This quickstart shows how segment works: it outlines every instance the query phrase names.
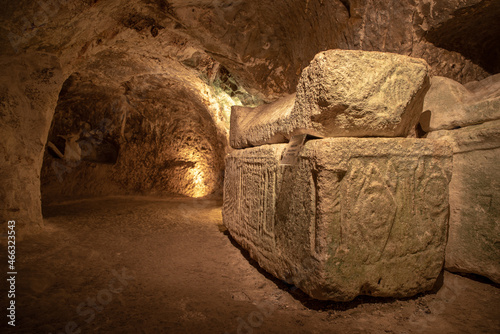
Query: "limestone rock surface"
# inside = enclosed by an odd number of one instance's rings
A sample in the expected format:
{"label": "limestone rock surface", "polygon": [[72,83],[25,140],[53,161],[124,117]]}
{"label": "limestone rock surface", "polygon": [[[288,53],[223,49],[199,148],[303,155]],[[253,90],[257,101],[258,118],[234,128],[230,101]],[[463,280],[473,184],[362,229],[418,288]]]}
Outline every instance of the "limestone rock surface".
{"label": "limestone rock surface", "polygon": [[236,149],[266,144],[281,143],[286,142],[289,137],[289,127],[286,126],[290,119],[290,115],[295,102],[295,94],[291,94],[280,99],[271,104],[263,105],[255,108],[238,106],[232,106],[230,125],[230,145]]}
{"label": "limestone rock surface", "polygon": [[[193,83],[221,131],[227,125],[230,106],[239,100],[244,105],[255,105],[256,96],[268,102],[294,92],[301,73],[316,53],[330,49],[349,49],[390,52],[424,58],[430,66],[432,74],[446,76],[463,83],[481,79],[499,71],[498,15],[500,8],[499,1],[482,0],[404,1],[397,2],[365,1],[317,1],[265,0],[245,1],[169,0],[49,1],[22,1],[2,1],[0,41],[1,72],[7,86],[1,89],[9,92],[7,97],[1,96],[0,129],[3,160],[0,175],[6,186],[6,195],[1,195],[0,210],[8,218],[17,217],[30,226],[42,222],[38,192],[41,156],[57,100],[64,81],[77,72],[94,80],[108,72],[106,83],[112,83],[128,92],[127,86],[120,86],[136,75],[165,75]],[[54,73],[53,80],[39,74],[18,76],[18,68],[28,67],[23,60],[29,58],[41,64],[38,72]],[[44,67],[39,55],[57,58]],[[140,186],[166,184],[147,179]],[[11,114],[11,107],[17,110],[5,119],[1,114]],[[213,175],[208,178],[214,181],[219,179]],[[150,127],[146,118],[143,126]],[[134,179],[143,178],[134,173]],[[150,128],[158,129],[157,123]],[[33,123],[32,118],[41,118]],[[21,76],[23,82],[16,83]],[[169,161],[180,161],[175,157]],[[132,171],[139,170],[130,165]]]}
{"label": "limestone rock surface", "polygon": [[292,127],[312,129],[314,134],[325,137],[344,136],[406,136],[411,128],[416,125],[422,111],[423,99],[429,87],[428,67],[424,60],[389,53],[337,50],[329,50],[316,55],[309,66],[303,70],[297,89],[296,103],[292,112]]}
{"label": "limestone rock surface", "polygon": [[449,131],[444,130],[429,133],[428,138],[439,138],[447,140],[452,144],[454,152],[453,159],[453,175],[450,184],[450,223],[445,265],[448,270],[458,272],[473,273],[485,276],[500,284],[500,200],[499,196],[500,192],[500,119],[482,124]]}
{"label": "limestone rock surface", "polygon": [[51,120],[50,111],[54,109],[57,101],[57,87],[62,84],[63,78],[60,64],[57,57],[40,53],[31,56],[21,55],[14,61],[7,57],[0,57],[0,181],[2,185],[0,189],[0,225],[6,231],[8,220],[16,220],[16,231],[23,231],[34,230],[43,225],[40,198],[40,172],[44,147]]}
{"label": "limestone rock surface", "polygon": [[329,138],[306,142],[299,156],[299,163],[294,166],[278,165],[286,145],[278,144],[233,151],[227,158],[224,196],[223,221],[235,240],[248,250],[263,268],[277,277],[295,285],[314,298],[347,301],[361,295],[405,297],[431,289],[443,266],[448,220],[448,185],[451,175],[451,149],[446,142],[418,139],[380,139]]}
{"label": "limestone rock surface", "polygon": [[227,2],[200,0],[174,0],[169,2],[178,18],[190,30],[190,34],[198,36],[219,61],[229,59],[228,68],[263,93],[280,92],[271,101],[284,94],[294,92],[301,72],[318,51],[332,49],[344,49],[391,52],[425,59],[430,66],[432,74],[449,77],[463,83],[483,78],[492,73],[498,73],[498,55],[499,45],[496,32],[499,28],[498,17],[500,10],[499,1],[481,0],[400,1],[388,2],[375,0],[357,1],[350,0],[334,1],[306,1],[278,0],[270,2],[266,0]]}
{"label": "limestone rock surface", "polygon": [[431,87],[425,97],[424,102],[423,112],[420,122],[423,130],[427,132],[441,130],[448,130],[493,120],[500,119],[500,75],[494,75],[484,80],[463,85],[451,79],[437,76],[431,79]]}
{"label": "limestone rock surface", "polygon": [[[136,193],[175,194],[198,197],[215,192],[222,193],[221,173],[223,169],[226,142],[226,136],[214,110],[210,108],[203,94],[203,82],[188,72],[177,76],[175,63],[170,66],[172,72],[160,74],[142,74],[123,78],[121,82],[115,82],[105,75],[107,63],[92,66],[102,76],[90,75],[85,72],[71,75],[65,82],[60,94],[48,139],[65,154],[72,151],[64,147],[72,142],[81,148],[81,160],[73,163],[55,158],[46,150],[41,176],[43,197],[46,202],[56,201],[61,197],[65,198]],[[64,138],[71,138],[65,142]],[[134,70],[127,66],[129,71]]]}

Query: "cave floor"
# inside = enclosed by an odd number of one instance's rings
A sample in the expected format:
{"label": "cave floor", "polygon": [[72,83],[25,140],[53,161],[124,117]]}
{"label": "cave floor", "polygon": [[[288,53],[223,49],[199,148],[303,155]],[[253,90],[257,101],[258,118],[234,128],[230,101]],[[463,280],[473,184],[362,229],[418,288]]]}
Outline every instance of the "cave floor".
{"label": "cave floor", "polygon": [[[500,333],[500,289],[492,284],[444,272],[444,282],[438,291],[403,300],[360,297],[349,304],[311,300],[301,292],[263,272],[231,238],[221,223],[221,200],[200,200],[176,198],[113,197],[52,204],[44,207],[44,230],[36,235],[27,235],[17,244],[16,327],[14,333],[273,333]],[[6,297],[3,293],[2,299],[5,306]]]}

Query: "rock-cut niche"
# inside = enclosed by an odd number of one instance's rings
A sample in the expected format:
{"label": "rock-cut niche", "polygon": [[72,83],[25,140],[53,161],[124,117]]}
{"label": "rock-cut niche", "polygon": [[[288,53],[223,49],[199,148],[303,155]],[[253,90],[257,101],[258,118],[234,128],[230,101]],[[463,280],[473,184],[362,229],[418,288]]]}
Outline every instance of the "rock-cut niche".
{"label": "rock-cut niche", "polygon": [[201,197],[221,190],[222,182],[225,139],[216,126],[208,110],[196,92],[175,78],[154,74],[135,76],[125,82],[117,83],[73,73],[65,82],[61,90],[48,138],[42,171],[42,199],[49,202],[58,199],[123,194],[174,194]]}

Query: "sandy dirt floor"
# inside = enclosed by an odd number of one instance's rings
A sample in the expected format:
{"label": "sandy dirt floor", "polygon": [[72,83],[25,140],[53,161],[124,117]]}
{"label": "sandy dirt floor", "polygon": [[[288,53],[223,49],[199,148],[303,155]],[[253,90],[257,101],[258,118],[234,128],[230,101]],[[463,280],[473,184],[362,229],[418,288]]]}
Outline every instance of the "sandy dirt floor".
{"label": "sandy dirt floor", "polygon": [[[500,288],[484,280],[461,276],[445,272],[440,288],[433,292],[403,300],[360,297],[348,304],[312,300],[295,288],[276,279],[261,270],[231,238],[221,223],[221,201],[169,198],[115,197],[53,204],[44,207],[45,227],[41,234],[25,236],[17,242],[16,326],[1,333],[260,333],[500,333]],[[2,310],[7,306],[6,292],[2,292]],[[6,249],[6,237],[2,236],[2,247]],[[2,261],[7,261],[2,250]]]}

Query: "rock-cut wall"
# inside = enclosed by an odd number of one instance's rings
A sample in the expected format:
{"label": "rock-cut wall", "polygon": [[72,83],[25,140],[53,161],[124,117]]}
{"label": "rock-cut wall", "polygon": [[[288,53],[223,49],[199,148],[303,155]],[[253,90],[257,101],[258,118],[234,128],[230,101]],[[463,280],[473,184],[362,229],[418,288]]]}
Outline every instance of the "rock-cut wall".
{"label": "rock-cut wall", "polygon": [[9,57],[0,57],[0,127],[1,131],[0,150],[0,177],[2,185],[0,189],[0,221],[5,224],[8,220],[16,220],[16,226],[23,230],[42,225],[40,183],[40,172],[42,165],[44,148],[51,122],[51,116],[57,103],[58,93],[64,79],[59,61],[55,56],[39,53],[32,56],[20,56],[14,61]]}

